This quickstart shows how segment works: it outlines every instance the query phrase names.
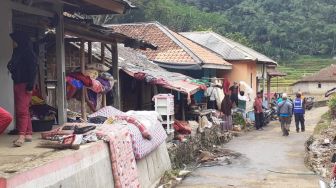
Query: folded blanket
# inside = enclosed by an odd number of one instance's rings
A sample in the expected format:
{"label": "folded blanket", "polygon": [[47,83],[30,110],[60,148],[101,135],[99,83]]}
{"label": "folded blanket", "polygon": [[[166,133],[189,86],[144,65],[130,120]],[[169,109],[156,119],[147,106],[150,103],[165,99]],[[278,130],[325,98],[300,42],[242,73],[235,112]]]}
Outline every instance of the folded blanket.
{"label": "folded blanket", "polygon": [[112,170],[114,181],[114,187],[119,188],[128,188],[130,187],[135,188],[140,187],[137,170],[136,161],[133,154],[132,145],[132,141],[129,132],[128,127],[122,124],[116,124],[110,125],[104,124],[99,127],[96,133],[97,135],[102,134],[99,136],[104,136],[106,141],[109,143],[111,161],[112,163]]}
{"label": "folded blanket", "polygon": [[156,121],[155,126],[151,127],[148,131],[149,131],[153,139],[149,140],[143,138],[141,132],[137,128],[130,124],[128,124],[128,127],[131,135],[133,150],[136,160],[141,159],[148,155],[149,154],[162,144],[166,140],[167,136],[167,135],[162,125],[159,121]]}
{"label": "folded blanket", "polygon": [[149,140],[151,140],[151,138],[152,138],[150,134],[144,125],[139,121],[135,118],[134,117],[126,116],[115,116],[116,119],[120,120],[124,120],[128,122],[130,124],[132,124],[138,128],[141,133],[141,135],[145,138]]}

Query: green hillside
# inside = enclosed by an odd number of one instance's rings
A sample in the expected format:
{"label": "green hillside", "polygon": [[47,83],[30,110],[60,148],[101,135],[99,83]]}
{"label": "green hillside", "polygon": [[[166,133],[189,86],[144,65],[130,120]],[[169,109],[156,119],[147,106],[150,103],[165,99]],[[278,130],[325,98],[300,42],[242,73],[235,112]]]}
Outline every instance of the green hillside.
{"label": "green hillside", "polygon": [[131,22],[158,21],[176,31],[189,31],[212,30],[255,49],[277,60],[292,59],[299,55],[322,56],[334,57],[336,50],[336,0],[205,0],[132,0],[138,5],[139,9],[131,12],[125,16],[112,20],[115,22]]}
{"label": "green hillside", "polygon": [[[287,87],[291,84],[302,78],[304,76],[309,75],[318,71],[330,65],[331,64],[336,64],[336,60],[335,60],[328,58],[322,58],[307,56],[300,56],[299,58],[293,61],[285,61],[281,62],[279,67],[277,68],[281,71],[286,73],[287,75],[286,77],[280,78],[278,80],[278,86],[282,88]],[[272,85],[273,89],[277,85],[275,81],[274,81]]]}

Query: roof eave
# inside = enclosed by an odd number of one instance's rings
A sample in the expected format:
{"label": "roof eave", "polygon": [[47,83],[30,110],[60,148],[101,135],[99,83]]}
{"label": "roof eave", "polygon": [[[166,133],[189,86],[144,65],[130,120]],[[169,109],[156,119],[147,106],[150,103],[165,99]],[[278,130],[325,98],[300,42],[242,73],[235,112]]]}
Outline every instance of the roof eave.
{"label": "roof eave", "polygon": [[232,65],[225,65],[213,64],[205,63],[207,64],[203,64],[202,67],[202,68],[213,69],[230,70],[232,69]]}

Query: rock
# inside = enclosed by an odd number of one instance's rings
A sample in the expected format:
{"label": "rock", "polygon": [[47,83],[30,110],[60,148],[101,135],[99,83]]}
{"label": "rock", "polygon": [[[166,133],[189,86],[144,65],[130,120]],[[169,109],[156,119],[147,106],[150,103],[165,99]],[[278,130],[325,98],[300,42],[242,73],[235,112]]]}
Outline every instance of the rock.
{"label": "rock", "polygon": [[241,130],[241,126],[239,125],[234,125],[233,130],[234,131],[240,132]]}
{"label": "rock", "polygon": [[199,161],[202,162],[206,162],[215,160],[215,156],[211,153],[207,151],[201,151],[200,149]]}
{"label": "rock", "polygon": [[238,137],[242,136],[244,134],[242,132],[236,131],[229,131],[233,136]]}
{"label": "rock", "polygon": [[178,175],[181,176],[186,176],[190,174],[191,172],[192,171],[185,170],[181,170]]}

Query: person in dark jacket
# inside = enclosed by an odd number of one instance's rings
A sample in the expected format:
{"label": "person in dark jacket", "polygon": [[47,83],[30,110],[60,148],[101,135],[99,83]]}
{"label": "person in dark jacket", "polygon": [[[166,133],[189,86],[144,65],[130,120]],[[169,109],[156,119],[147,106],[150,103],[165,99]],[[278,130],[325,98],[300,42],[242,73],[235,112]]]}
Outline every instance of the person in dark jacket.
{"label": "person in dark jacket", "polygon": [[238,105],[238,96],[240,89],[240,88],[237,82],[234,82],[234,86],[233,84],[229,89],[231,93],[230,96],[231,94],[230,98],[233,104],[235,104],[236,108]]}
{"label": "person in dark jacket", "polygon": [[221,110],[223,114],[223,118],[222,131],[226,131],[231,130],[233,129],[232,112],[232,101],[230,99],[230,95],[228,94],[226,94],[221,104]]}
{"label": "person in dark jacket", "polygon": [[289,99],[287,99],[287,94],[285,93],[283,93],[282,97],[283,101],[278,104],[277,110],[279,118],[281,125],[281,129],[283,133],[283,136],[287,136],[289,135],[290,127],[292,116],[293,110],[293,106]]}
{"label": "person in dark jacket", "polygon": [[296,131],[299,132],[300,130],[300,123],[301,125],[301,131],[304,132],[305,130],[305,126],[304,122],[305,122],[304,116],[305,112],[305,100],[302,98],[301,93],[297,93],[296,95],[296,99],[293,101],[294,109],[294,114],[296,127]]}
{"label": "person in dark jacket", "polygon": [[29,111],[29,108],[32,96],[32,91],[34,86],[37,70],[37,59],[36,55],[33,50],[33,46],[32,42],[27,34],[23,32],[14,32],[9,35],[13,41],[14,48],[11,60],[9,62],[7,67],[11,74],[14,84],[14,97],[15,103],[16,123],[16,127],[19,132],[19,138],[14,141],[14,146],[22,146],[25,141],[32,141],[32,128],[31,119]]}

